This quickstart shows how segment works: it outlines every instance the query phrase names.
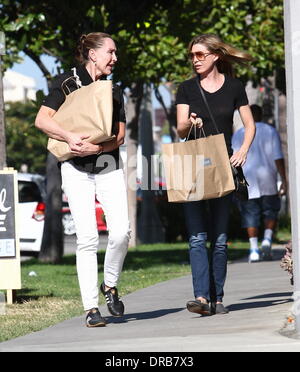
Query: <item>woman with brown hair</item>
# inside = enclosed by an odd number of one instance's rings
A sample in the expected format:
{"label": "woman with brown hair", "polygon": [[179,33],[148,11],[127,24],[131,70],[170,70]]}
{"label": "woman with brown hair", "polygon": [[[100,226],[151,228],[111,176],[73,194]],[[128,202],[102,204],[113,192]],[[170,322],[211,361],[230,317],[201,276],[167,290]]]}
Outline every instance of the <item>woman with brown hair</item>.
{"label": "woman with brown hair", "polygon": [[127,251],[130,233],[128,216],[127,197],[124,176],[119,159],[119,147],[124,143],[126,122],[123,97],[122,93],[119,87],[115,85],[113,91],[113,133],[116,137],[109,142],[94,144],[84,141],[89,137],[89,133],[76,134],[62,129],[54,120],[53,116],[65,100],[65,94],[62,88],[62,82],[68,84],[66,90],[71,92],[83,85],[88,85],[111,74],[114,66],[117,62],[116,49],[115,43],[110,35],[103,33],[91,33],[80,37],[77,50],[77,59],[80,63],[79,67],[60,75],[54,80],[49,94],[45,99],[36,118],[36,126],[50,137],[68,143],[74,158],[61,164],[62,184],[63,189],[67,196],[70,208],[75,224],[77,239],[77,270],[83,305],[86,312],[86,327],[96,327],[105,326],[105,320],[101,315],[98,308],[98,275],[97,254],[99,239],[96,222],[95,205],[95,197],[101,204],[104,211],[109,233],[104,265],[104,281],[99,288],[105,297],[109,311],[113,316],[120,317],[124,312],[124,306],[118,295],[117,285]]}
{"label": "woman with brown hair", "polygon": [[[213,34],[203,34],[192,39],[189,45],[188,52],[196,76],[181,83],[178,89],[176,100],[177,110],[177,128],[180,138],[186,138],[192,125],[196,125],[199,132],[202,125],[206,135],[223,133],[224,135],[230,161],[233,166],[241,166],[245,163],[248,151],[255,134],[255,126],[244,87],[241,82],[233,77],[233,63],[243,64],[252,59],[249,55],[225,43],[217,36]],[[207,201],[188,202],[184,205],[186,221],[189,236],[190,256],[195,300],[188,301],[187,309],[192,312],[207,315],[228,313],[228,309],[223,305],[224,287],[227,269],[227,233],[232,193],[224,197]],[[238,110],[245,128],[245,134],[243,143],[239,150],[233,154],[231,142],[233,123],[233,114],[236,109]],[[208,237],[211,243],[211,254],[209,258],[206,246]],[[201,93],[201,89],[210,110],[211,116]],[[194,139],[192,135],[189,139]]]}

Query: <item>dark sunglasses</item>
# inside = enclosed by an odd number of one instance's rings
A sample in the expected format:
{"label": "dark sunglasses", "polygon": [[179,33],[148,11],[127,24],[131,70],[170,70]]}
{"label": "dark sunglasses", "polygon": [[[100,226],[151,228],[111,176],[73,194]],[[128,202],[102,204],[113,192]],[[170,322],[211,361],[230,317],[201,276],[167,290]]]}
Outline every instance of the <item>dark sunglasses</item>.
{"label": "dark sunglasses", "polygon": [[188,55],[190,60],[194,60],[195,55],[198,61],[202,61],[206,59],[208,55],[210,55],[213,53],[205,53],[198,51],[200,52],[194,52],[196,53],[190,52]]}

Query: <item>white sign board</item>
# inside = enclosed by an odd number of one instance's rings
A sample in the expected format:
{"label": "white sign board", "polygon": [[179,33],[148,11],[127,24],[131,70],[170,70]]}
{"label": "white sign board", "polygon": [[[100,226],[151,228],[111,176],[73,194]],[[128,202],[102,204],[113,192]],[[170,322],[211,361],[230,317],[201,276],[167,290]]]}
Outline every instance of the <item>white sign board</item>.
{"label": "white sign board", "polygon": [[7,169],[0,172],[0,289],[13,290],[21,288],[21,279],[20,256],[17,218],[18,200],[18,195],[17,172],[13,170]]}

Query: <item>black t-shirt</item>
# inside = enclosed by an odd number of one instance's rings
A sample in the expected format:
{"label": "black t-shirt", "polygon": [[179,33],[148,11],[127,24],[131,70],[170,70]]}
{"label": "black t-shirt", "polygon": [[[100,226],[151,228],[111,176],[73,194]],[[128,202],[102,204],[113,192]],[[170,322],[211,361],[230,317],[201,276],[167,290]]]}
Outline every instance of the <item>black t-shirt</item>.
{"label": "black t-shirt", "polygon": [[[229,155],[232,155],[231,143],[234,111],[240,107],[248,104],[248,99],[243,85],[241,81],[228,75],[224,74],[225,80],[221,88],[212,94],[203,89],[207,101],[220,133],[224,133],[226,143]],[[182,83],[181,83],[178,89],[176,99],[176,104],[185,104],[189,105],[189,114],[195,113],[203,120],[205,135],[218,134],[210,117],[208,111],[204,102],[198,85],[199,83],[199,75]],[[194,139],[193,130],[189,139]],[[198,131],[197,136],[201,135]]]}
{"label": "black t-shirt", "polygon": [[[69,160],[74,166],[78,170],[96,174],[107,170],[108,171],[120,168],[120,159],[119,148],[115,149],[115,150],[98,155],[92,155],[84,157],[75,157]],[[68,79],[69,77],[73,76],[73,71],[68,71],[58,76],[52,81],[49,94],[43,101],[42,105],[49,107],[57,111],[63,103],[65,99],[65,94],[72,92],[78,88],[74,79]],[[113,85],[113,114],[112,133],[115,134],[117,129],[115,124],[119,122],[126,122],[123,94],[121,88],[117,85]],[[83,86],[91,84],[93,80],[84,66],[81,66],[75,69]],[[62,90],[62,84],[67,78],[68,80],[63,86],[65,91]]]}

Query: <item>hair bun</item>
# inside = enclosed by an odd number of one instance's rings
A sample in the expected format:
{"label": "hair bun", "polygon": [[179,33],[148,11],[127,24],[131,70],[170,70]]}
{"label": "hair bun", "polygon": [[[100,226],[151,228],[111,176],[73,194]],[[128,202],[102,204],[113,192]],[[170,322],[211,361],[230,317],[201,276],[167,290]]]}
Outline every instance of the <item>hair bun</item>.
{"label": "hair bun", "polygon": [[85,40],[86,40],[87,36],[88,35],[85,34],[81,35],[81,36],[79,40],[79,45],[80,45],[84,44]]}

